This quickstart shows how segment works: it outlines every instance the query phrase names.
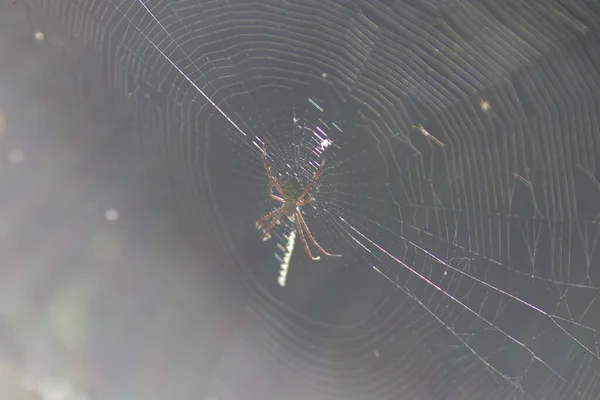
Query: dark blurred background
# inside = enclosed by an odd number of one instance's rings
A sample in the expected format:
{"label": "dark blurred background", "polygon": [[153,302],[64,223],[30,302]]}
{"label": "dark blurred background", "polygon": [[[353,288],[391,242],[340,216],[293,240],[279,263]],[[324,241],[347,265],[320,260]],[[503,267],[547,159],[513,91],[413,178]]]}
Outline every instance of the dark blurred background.
{"label": "dark blurred background", "polygon": [[[1,191],[2,314],[12,325],[18,344],[28,361],[27,372],[54,388],[56,399],[69,381],[74,391],[92,398],[206,398],[219,383],[214,374],[229,338],[243,322],[243,306],[232,287],[227,298],[217,298],[214,292],[224,287],[218,266],[224,263],[210,229],[186,224],[185,211],[180,216],[173,189],[178,183],[161,162],[151,162],[152,155],[139,152],[140,133],[127,110],[118,109],[106,87],[101,54],[80,53],[76,43],[67,42],[49,31],[61,31],[61,26],[50,27],[41,3],[5,2],[0,5],[0,99],[2,144]],[[40,30],[47,36],[40,41],[34,35]]]}

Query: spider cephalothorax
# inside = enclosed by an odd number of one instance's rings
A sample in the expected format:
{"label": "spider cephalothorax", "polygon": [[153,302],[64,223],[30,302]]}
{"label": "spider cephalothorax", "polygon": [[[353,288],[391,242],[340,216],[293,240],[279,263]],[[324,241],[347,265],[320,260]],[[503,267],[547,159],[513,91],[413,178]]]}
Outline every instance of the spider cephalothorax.
{"label": "spider cephalothorax", "polygon": [[[323,157],[319,167],[307,185],[304,188],[296,179],[291,179],[280,185],[273,175],[267,160],[266,145],[263,143],[263,161],[266,172],[269,179],[268,193],[271,198],[283,204],[279,208],[268,214],[256,222],[257,228],[263,230],[262,240],[267,240],[270,236],[269,232],[283,216],[287,216],[295,221],[297,231],[310,258],[314,260],[320,259],[320,256],[314,257],[311,252],[306,241],[305,234],[314,246],[323,254],[327,256],[339,256],[325,251],[316,241],[313,237],[299,209],[315,198],[309,192],[321,174],[325,163],[325,157]],[[266,228],[262,228],[263,224],[270,219],[273,219]],[[273,193],[273,187],[278,192],[279,196]]]}

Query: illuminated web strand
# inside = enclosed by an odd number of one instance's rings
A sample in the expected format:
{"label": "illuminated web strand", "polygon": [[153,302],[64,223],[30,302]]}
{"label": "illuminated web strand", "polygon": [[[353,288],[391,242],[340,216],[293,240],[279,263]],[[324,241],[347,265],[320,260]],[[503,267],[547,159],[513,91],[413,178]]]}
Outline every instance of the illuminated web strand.
{"label": "illuminated web strand", "polygon": [[[486,360],[482,357],[478,355],[477,351],[462,338],[452,330],[449,326],[418,298],[407,290],[406,288],[402,287],[380,270],[373,265],[371,266],[374,270],[416,302],[421,306],[436,320],[452,333],[454,337],[458,340],[476,357],[490,370],[496,373],[516,388],[523,394],[524,391],[521,385],[514,381],[508,376],[500,371]],[[353,237],[351,238],[364,247],[358,240]]]}
{"label": "illuminated web strand", "polygon": [[[121,13],[129,22],[177,71],[219,112],[244,136],[249,136],[208,96],[208,95],[171,60],[164,51],[163,51],[145,34],[122,12]],[[189,56],[181,47],[151,10],[146,5],[143,0],[136,0],[138,2],[172,41],[175,46],[180,50],[191,63],[195,65],[194,61]],[[323,149],[331,144],[330,140],[326,138],[324,139],[317,134],[322,148]],[[324,112],[324,109],[312,99],[309,96],[308,102],[321,112]],[[321,128],[317,126],[318,131],[319,129],[327,138],[327,135]],[[196,65],[196,70],[204,76],[201,70]],[[260,145],[255,144],[260,150]],[[115,7],[119,10],[119,5]],[[335,127],[341,131],[339,127]]]}
{"label": "illuminated web strand", "polygon": [[[467,273],[449,264],[422,247],[407,239],[408,243],[425,254],[439,264],[498,293],[518,302],[549,319],[554,325],[593,357],[600,359],[600,354],[595,352],[576,337],[570,333],[556,321],[561,321],[587,330],[596,334],[598,331],[581,323],[551,314],[536,306],[516,296]],[[404,267],[419,278],[449,298],[504,335],[510,340],[525,350],[536,360],[545,366],[558,377],[566,383],[566,379],[524,344],[496,326],[490,321],[473,310],[458,299],[406,264],[369,238],[341,217],[339,217],[348,227],[382,252]],[[435,319],[439,321],[479,359],[489,368],[503,377],[510,383],[514,384],[511,379],[503,374],[481,357],[448,326],[425,305],[411,293],[401,287],[378,268],[372,265],[373,269],[424,307]],[[351,234],[346,231],[353,240],[368,252],[372,253],[368,248]]]}
{"label": "illuminated web strand", "polygon": [[[565,382],[567,382],[565,378],[561,375],[523,343],[497,327],[491,322],[484,317],[480,315],[458,299],[450,294],[430,280],[390,253],[385,249],[367,237],[341,217],[340,218],[347,226],[382,252],[404,267],[413,274],[445,295],[449,298],[480,319],[506,336],[510,340],[525,349],[533,358],[541,363],[545,366],[558,377]],[[438,258],[433,256],[433,257],[444,265],[477,281],[479,280],[445,263]],[[550,316],[542,310],[521,300],[520,301],[545,315],[551,319],[556,325],[560,327]],[[511,295],[486,283],[488,287],[512,297]],[[487,365],[490,364],[475,352],[474,354]],[[450,332],[454,332],[443,322],[442,323]],[[385,276],[379,269],[373,268],[379,273]],[[416,247],[424,251],[418,245]],[[437,321],[441,319],[436,316]],[[386,276],[388,280],[392,279]],[[395,286],[399,286],[396,282]],[[504,375],[500,373],[501,376],[506,376]],[[426,253],[431,255],[428,251]],[[410,243],[414,245],[411,241]]]}
{"label": "illuminated web strand", "polygon": [[[506,291],[494,286],[459,269],[445,262],[433,254],[422,247],[407,239],[407,243],[424,253],[435,261],[449,269],[474,281],[492,290],[510,298],[543,315],[547,318],[558,328],[578,344],[586,351],[597,359],[600,359],[600,353],[595,352],[561,326],[557,321],[562,321],[578,327],[592,332],[596,334],[597,330],[578,322],[561,317],[556,315],[550,314],[542,309]],[[392,255],[363,234],[341,217],[338,217],[352,229],[395,261],[408,269],[436,288],[440,290],[450,298],[455,299],[451,295],[431,282],[397,258]],[[590,286],[576,285],[569,284],[570,287],[578,287],[590,289]],[[366,251],[371,252],[368,248],[361,243],[357,241]],[[458,303],[472,312],[474,312],[465,305],[457,300]],[[395,235],[397,234],[389,230],[388,231]],[[488,323],[485,319],[477,314],[481,318]],[[377,272],[381,274],[381,272],[375,268]],[[537,278],[543,281],[548,280]],[[382,225],[375,223],[383,228]],[[525,345],[522,346],[528,350]],[[509,337],[511,336],[503,332]],[[419,229],[417,228],[413,226],[414,229]]]}
{"label": "illuminated web strand", "polygon": [[[595,353],[592,349],[587,346],[561,326],[557,321],[562,321],[586,330],[593,332],[595,334],[599,332],[597,330],[578,322],[545,312],[544,310],[529,303],[514,295],[494,286],[459,269],[445,262],[422,247],[411,241],[406,241],[410,244],[427,255],[440,264],[453,271],[487,287],[492,290],[508,297],[545,316],[558,328],[578,344],[590,354],[600,360],[600,353]],[[412,272],[421,277],[417,272],[382,248],[364,235],[342,218],[340,217],[342,221],[376,247]],[[436,288],[440,290],[450,298],[455,299],[442,289],[431,283]],[[474,312],[465,305],[457,300],[458,303],[472,312]],[[358,242],[365,250],[370,252],[370,250],[360,242]],[[488,322],[487,320],[477,314],[477,316]],[[375,268],[378,273],[383,273]],[[430,281],[423,277],[426,282]],[[504,332],[503,333],[510,337],[509,335]],[[592,306],[590,305],[586,311]],[[528,349],[523,345],[524,349]]]}
{"label": "illuminated web strand", "polygon": [[[225,117],[227,121],[231,123],[242,135],[247,136],[247,134],[223,111],[208,95],[171,60],[149,37],[140,30],[126,14],[121,11],[121,13],[129,22],[163,57],[211,104],[219,113]],[[172,39],[171,36],[165,28],[151,11],[144,3],[142,0],[137,0],[147,12],[168,36]],[[181,50],[179,44],[173,40],[173,43]],[[189,56],[184,52],[184,53],[189,60]],[[119,9],[118,5],[114,6]]]}
{"label": "illuminated web strand", "polygon": [[[595,353],[579,340],[564,329],[561,325],[556,322],[556,316],[553,315],[546,312],[540,308],[523,300],[518,297],[492,285],[480,279],[467,274],[459,269],[446,263],[430,252],[420,246],[417,245],[411,241],[407,241],[416,248],[422,251],[430,257],[442,265],[456,272],[466,276],[483,285],[508,297],[536,311],[550,319],[553,323],[556,326],[581,346],[592,355],[598,358],[598,354]],[[408,267],[399,260],[396,260],[404,266]],[[595,330],[588,327],[589,330],[595,331]],[[575,322],[569,320],[570,323]],[[563,317],[561,320],[565,320]],[[517,343],[521,343],[517,341]]]}
{"label": "illuminated web strand", "polygon": [[[220,113],[244,136],[248,136],[209,96],[171,60],[164,51],[163,51],[145,34],[141,31],[125,13],[121,11],[121,13],[129,22],[170,64]],[[172,36],[160,21],[142,0],[137,0],[151,17],[172,41],[175,46],[181,51],[190,62],[195,65],[193,61]],[[318,111],[324,112],[323,108],[310,98],[308,98],[309,103],[314,106]],[[344,164],[350,161],[353,158],[349,158],[339,164]],[[394,137],[391,137],[386,139],[382,142],[387,143]],[[195,68],[204,76],[198,67]],[[261,145],[254,143],[260,149]],[[383,144],[378,142],[377,147]],[[118,5],[114,6],[119,9]],[[337,125],[336,128],[341,130]]]}

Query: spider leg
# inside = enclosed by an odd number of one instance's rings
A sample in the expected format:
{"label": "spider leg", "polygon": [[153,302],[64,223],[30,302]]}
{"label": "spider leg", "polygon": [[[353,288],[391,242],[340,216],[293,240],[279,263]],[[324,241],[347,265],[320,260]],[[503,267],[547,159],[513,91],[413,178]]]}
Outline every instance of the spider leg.
{"label": "spider leg", "polygon": [[282,208],[284,207],[281,207],[266,215],[256,222],[256,226],[259,230],[261,228],[264,222],[275,216],[279,213],[282,212]]}
{"label": "spider leg", "polygon": [[299,211],[296,211],[297,216],[298,220],[297,223],[301,223],[300,224],[304,229],[305,230],[308,237],[312,244],[323,254],[327,256],[336,257],[341,257],[341,255],[335,254],[331,254],[325,251],[316,241],[312,235],[303,217]]}
{"label": "spider leg", "polygon": [[303,243],[306,252],[311,259],[316,261],[320,259],[320,256],[314,257],[311,252],[308,245],[303,232],[303,225],[299,222],[299,218],[300,212],[296,210],[295,214],[296,222],[297,220],[296,228]]}
{"label": "spider leg", "polygon": [[269,232],[282,217],[285,213],[283,211],[279,211],[281,212],[275,216],[271,222],[267,227],[263,229],[263,235],[261,236],[261,240],[264,241],[268,240],[271,236]]}
{"label": "spider leg", "polygon": [[269,179],[271,183],[277,190],[282,197],[283,195],[283,191],[279,184],[272,174],[270,167],[267,160],[266,144],[264,142],[263,144],[263,163]]}
{"label": "spider leg", "polygon": [[283,198],[279,197],[274,194],[273,195],[273,190],[272,190],[274,186],[272,183],[269,183],[269,197],[273,199],[282,203],[285,203],[285,201]]}
{"label": "spider leg", "polygon": [[310,194],[308,194],[308,195],[305,199],[301,201],[296,203],[296,206],[299,207],[303,206],[307,204],[314,199],[314,196]]}
{"label": "spider leg", "polygon": [[306,187],[297,200],[297,202],[302,202],[303,199],[312,187],[316,181],[323,171],[323,168],[325,164],[326,157],[324,155],[323,158],[321,162],[319,167]]}

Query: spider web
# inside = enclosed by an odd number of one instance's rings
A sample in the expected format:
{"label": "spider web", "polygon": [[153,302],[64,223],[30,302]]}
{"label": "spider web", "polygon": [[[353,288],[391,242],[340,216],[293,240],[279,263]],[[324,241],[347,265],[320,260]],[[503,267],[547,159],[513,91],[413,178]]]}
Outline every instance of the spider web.
{"label": "spider web", "polygon": [[[174,193],[214,234],[220,237],[248,294],[249,309],[255,322],[252,338],[264,367],[281,362],[290,374],[264,392],[275,398],[369,398],[594,399],[599,397],[598,240],[600,233],[599,131],[599,8],[595,2],[449,1],[285,2],[84,0],[43,2],[48,17],[61,20],[67,36],[102,54],[118,103],[134,114],[140,128],[139,145],[169,160],[171,169],[187,184]],[[328,251],[343,256],[310,263],[300,243],[294,244],[294,223],[285,219],[274,229],[272,239],[261,244],[254,222],[278,205],[267,197],[267,180],[260,156],[263,142],[277,179],[294,179],[305,184],[316,169],[327,144],[326,168],[314,189],[316,200],[301,209],[314,238]],[[242,351],[226,359],[217,374],[227,387],[249,378],[251,371],[233,371]],[[287,287],[283,291],[276,283],[282,264],[287,264]],[[246,387],[230,393],[231,398],[252,398]]]}

